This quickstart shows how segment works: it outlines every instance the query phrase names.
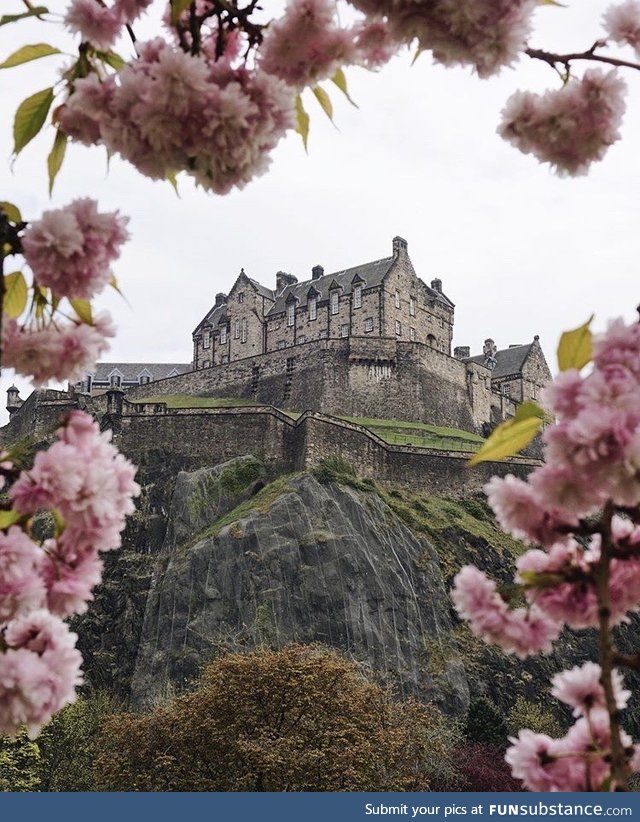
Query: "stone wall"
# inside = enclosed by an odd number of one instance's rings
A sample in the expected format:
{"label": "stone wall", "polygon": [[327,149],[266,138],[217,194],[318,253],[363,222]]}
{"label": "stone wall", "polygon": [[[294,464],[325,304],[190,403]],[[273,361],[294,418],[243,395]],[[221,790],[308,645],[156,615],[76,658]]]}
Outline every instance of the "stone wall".
{"label": "stone wall", "polygon": [[8,424],[0,429],[0,444],[6,447],[11,445],[23,438],[28,437],[38,440],[50,435],[60,424],[68,412],[76,408],[86,406],[83,396],[62,391],[52,390],[40,390],[32,393],[17,412],[13,414]]}
{"label": "stone wall", "polygon": [[479,430],[491,419],[491,394],[489,372],[480,366],[464,363],[424,344],[380,338],[351,337],[343,340],[320,340],[260,356],[238,360],[227,365],[181,375],[130,389],[127,394],[129,399],[176,394],[199,396],[244,398],[286,409],[300,411],[313,410],[336,415],[386,418],[430,423],[472,431]]}

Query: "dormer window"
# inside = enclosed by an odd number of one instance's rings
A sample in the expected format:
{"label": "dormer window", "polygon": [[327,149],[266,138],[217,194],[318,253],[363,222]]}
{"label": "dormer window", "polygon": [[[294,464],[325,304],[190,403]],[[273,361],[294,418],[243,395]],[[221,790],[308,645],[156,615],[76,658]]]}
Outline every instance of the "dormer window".
{"label": "dormer window", "polygon": [[110,388],[121,388],[122,379],[121,375],[117,374],[113,374],[110,378]]}
{"label": "dormer window", "polygon": [[317,297],[309,297],[308,306],[308,320],[316,320],[317,316]]}
{"label": "dormer window", "polygon": [[295,304],[296,303],[292,302],[287,305],[287,327],[291,327],[295,325]]}
{"label": "dormer window", "polygon": [[143,374],[139,376],[139,384],[141,385],[145,385],[151,382],[151,377],[147,374]]}
{"label": "dormer window", "polygon": [[209,348],[211,344],[211,333],[208,329],[203,332],[203,348]]}
{"label": "dormer window", "polygon": [[339,294],[337,290],[331,291],[330,302],[330,310],[332,315],[339,314]]}
{"label": "dormer window", "polygon": [[227,330],[226,326],[223,326],[220,331],[220,344],[222,345],[226,345],[227,341]]}

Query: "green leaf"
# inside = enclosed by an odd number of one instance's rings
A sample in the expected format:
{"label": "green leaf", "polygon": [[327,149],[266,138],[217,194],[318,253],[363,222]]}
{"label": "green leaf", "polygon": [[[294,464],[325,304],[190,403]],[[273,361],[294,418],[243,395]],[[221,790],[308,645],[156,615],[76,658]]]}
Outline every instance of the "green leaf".
{"label": "green leaf", "polygon": [[468,461],[468,465],[472,466],[485,461],[494,461],[503,459],[517,454],[531,442],[542,427],[543,419],[536,415],[519,419],[515,418],[508,420],[497,427],[476,454]]}
{"label": "green leaf", "polygon": [[48,289],[35,283],[33,289],[33,304],[35,307],[35,315],[37,319],[41,319],[44,315],[44,311],[48,303]]}
{"label": "green leaf", "polygon": [[60,130],[57,130],[52,149],[47,158],[47,163],[49,182],[49,194],[51,195],[55,180],[63,162],[66,150],[68,136]]}
{"label": "green leaf", "polygon": [[565,8],[567,7],[566,4],[561,3],[556,0],[538,0],[538,4],[541,5],[547,5]]}
{"label": "green leaf", "polygon": [[39,17],[48,12],[48,8],[41,6],[30,8],[29,11],[18,14],[6,15],[0,16],[0,26],[15,22],[25,18],[35,16]]}
{"label": "green leaf", "polygon": [[22,47],[12,54],[2,63],[0,63],[0,69],[13,67],[43,57],[62,53],[60,50],[48,44],[40,43],[41,44],[27,45]]}
{"label": "green leaf", "polygon": [[10,221],[17,224],[22,222],[21,214],[18,208],[14,204],[4,201],[0,201],[0,209],[6,216]]}
{"label": "green leaf", "polygon": [[36,136],[43,126],[54,98],[54,92],[52,86],[36,93],[22,102],[16,111],[13,128],[14,142],[14,151],[16,155]]}
{"label": "green leaf", "polygon": [[176,25],[182,13],[191,6],[192,0],[170,0],[171,4],[171,24]]}
{"label": "green leaf", "polygon": [[308,140],[310,119],[304,108],[301,96],[298,94],[295,101],[296,121],[296,132],[300,134],[302,138],[305,151],[307,151],[307,146]]}
{"label": "green leaf", "polygon": [[22,515],[17,511],[13,510],[2,510],[0,513],[0,529],[5,529],[19,521]]}
{"label": "green leaf", "polygon": [[348,100],[354,107],[359,108],[355,102],[351,97],[348,91],[346,77],[343,70],[340,67],[335,73],[331,79],[331,80],[340,90],[344,94]]}
{"label": "green leaf", "polygon": [[173,188],[179,199],[180,195],[178,187],[177,178],[177,171],[168,171],[166,178]]}
{"label": "green leaf", "polygon": [[527,400],[519,404],[517,408],[514,419],[517,420],[523,420],[535,417],[544,420],[546,417],[546,413],[542,407],[539,404],[532,400]]}
{"label": "green leaf", "polygon": [[106,52],[97,52],[97,56],[104,62],[106,63],[117,71],[119,71],[126,65],[126,61],[118,53],[111,51]]}
{"label": "green leaf", "polygon": [[595,315],[591,315],[587,322],[578,328],[571,331],[564,332],[561,336],[557,351],[558,366],[561,372],[573,368],[580,369],[592,360],[592,335],[589,327]]}
{"label": "green leaf", "polygon": [[414,56],[411,63],[411,66],[415,65],[418,59],[421,55],[423,53],[424,49],[418,47]]}
{"label": "green leaf", "polygon": [[84,323],[92,326],[93,322],[91,305],[90,301],[83,299],[77,298],[75,299],[70,299],[69,301],[79,319]]}
{"label": "green leaf", "polygon": [[50,512],[54,521],[54,526],[55,530],[54,534],[55,538],[61,537],[60,536],[66,527],[66,523],[62,515],[58,509],[52,508]]}
{"label": "green leaf", "polygon": [[313,95],[314,94],[328,118],[333,122],[333,107],[329,96],[327,92],[319,86],[316,86],[312,88]]}
{"label": "green leaf", "polygon": [[28,291],[26,281],[21,271],[15,271],[4,276],[4,285],[5,291],[3,301],[3,310],[7,317],[14,319],[18,318],[22,313],[27,305],[28,295]]}

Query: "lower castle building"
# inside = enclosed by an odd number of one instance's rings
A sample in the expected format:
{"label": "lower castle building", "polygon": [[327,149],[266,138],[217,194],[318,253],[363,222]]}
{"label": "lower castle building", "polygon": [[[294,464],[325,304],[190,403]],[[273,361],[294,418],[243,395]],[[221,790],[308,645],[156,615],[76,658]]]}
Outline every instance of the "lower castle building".
{"label": "lower castle building", "polygon": [[[193,359],[192,364],[103,363],[70,390],[78,394],[94,396],[110,388],[125,389],[127,401],[174,395],[234,398],[293,411],[315,411],[336,416],[371,417],[424,422],[486,434],[491,427],[514,414],[519,403],[536,398],[551,376],[537,336],[530,343],[499,350],[491,338],[486,340],[481,354],[472,355],[469,347],[452,347],[455,306],[443,290],[441,279],[433,278],[428,286],[415,272],[405,239],[394,237],[391,256],[328,274],[316,264],[307,281],[279,271],[274,289],[267,288],[242,271],[228,294],[220,293],[192,333]],[[22,401],[14,390],[7,403],[12,414],[18,413]]]}

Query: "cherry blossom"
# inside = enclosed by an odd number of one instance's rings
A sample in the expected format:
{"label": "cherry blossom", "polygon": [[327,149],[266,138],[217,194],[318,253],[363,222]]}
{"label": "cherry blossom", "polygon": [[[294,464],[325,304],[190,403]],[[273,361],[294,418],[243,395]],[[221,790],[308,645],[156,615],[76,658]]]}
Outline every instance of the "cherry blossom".
{"label": "cherry blossom", "polygon": [[632,46],[636,50],[636,55],[640,58],[640,2],[636,0],[627,0],[621,4],[612,6],[606,11],[603,20],[608,37],[620,44]]}

